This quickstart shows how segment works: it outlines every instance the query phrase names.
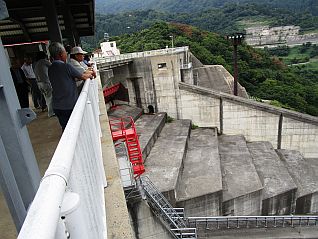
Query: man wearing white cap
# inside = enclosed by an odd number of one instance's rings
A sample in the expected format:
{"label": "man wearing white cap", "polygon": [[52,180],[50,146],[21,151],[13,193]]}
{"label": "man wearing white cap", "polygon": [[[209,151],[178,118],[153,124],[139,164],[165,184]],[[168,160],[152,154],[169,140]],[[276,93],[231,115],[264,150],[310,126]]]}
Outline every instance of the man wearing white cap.
{"label": "man wearing white cap", "polygon": [[[86,71],[89,70],[91,71],[92,70],[87,68],[89,67],[84,63],[84,55],[88,53],[87,52],[82,50],[82,48],[78,46],[74,47],[73,47],[71,51],[70,56],[69,64],[70,64],[77,70],[82,74]],[[76,84],[79,92],[80,92],[83,86],[84,82],[80,80],[76,82]]]}

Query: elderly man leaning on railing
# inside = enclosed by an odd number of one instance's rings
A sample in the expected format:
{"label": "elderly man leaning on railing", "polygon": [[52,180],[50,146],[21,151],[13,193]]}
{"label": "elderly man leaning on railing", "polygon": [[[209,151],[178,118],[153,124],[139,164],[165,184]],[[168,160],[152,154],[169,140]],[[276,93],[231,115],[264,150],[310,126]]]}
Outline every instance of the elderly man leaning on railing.
{"label": "elderly man leaning on railing", "polygon": [[86,80],[92,78],[94,74],[93,71],[80,72],[77,70],[70,64],[66,62],[67,58],[67,53],[64,47],[61,43],[57,42],[50,43],[49,50],[53,61],[51,65],[48,70],[49,79],[52,85],[53,93],[52,101],[54,112],[57,117],[62,128],[64,130],[69,119],[78,97],[78,93],[76,83],[77,80]]}

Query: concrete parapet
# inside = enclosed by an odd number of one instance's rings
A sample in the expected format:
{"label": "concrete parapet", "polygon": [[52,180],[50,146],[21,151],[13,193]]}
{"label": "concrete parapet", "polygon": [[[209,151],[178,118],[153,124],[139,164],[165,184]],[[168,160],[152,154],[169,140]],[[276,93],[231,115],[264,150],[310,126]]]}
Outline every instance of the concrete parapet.
{"label": "concrete parapet", "polygon": [[102,92],[101,88],[99,91],[99,97],[100,119],[99,117],[103,137],[101,138],[102,148],[103,162],[105,170],[107,182],[107,187],[105,190],[105,204],[106,210],[107,232],[107,237],[110,238],[133,239],[132,228],[130,222],[129,216],[122,184],[119,169],[118,161],[117,161],[114,147],[110,130],[109,125],[109,119],[107,114]]}
{"label": "concrete parapet", "polygon": [[218,150],[218,142],[215,130],[199,128],[199,129],[192,130],[188,146],[187,155],[184,161],[184,167],[178,184],[177,197],[177,207],[184,207],[186,216],[217,216],[221,214],[222,192],[222,181],[220,161]]}
{"label": "concrete parapet", "polygon": [[290,150],[285,150],[281,149],[276,151],[286,165],[289,172],[293,178],[298,188],[296,195],[297,198],[296,203],[296,209],[295,214],[313,214],[318,213],[318,188],[317,173],[314,169],[303,157],[298,151]]}
{"label": "concrete parapet", "polygon": [[219,150],[221,161],[223,188],[223,198],[222,211],[223,215],[260,215],[261,211],[261,200],[263,187],[255,168],[250,154],[247,147],[245,139],[243,136],[228,136],[224,135],[219,137]]}
{"label": "concrete parapet", "polygon": [[175,205],[176,200],[175,197],[175,193],[179,176],[183,166],[183,161],[186,154],[188,139],[190,131],[191,121],[189,120],[176,120],[171,123],[166,124],[156,142],[150,153],[146,159],[145,164],[146,170],[145,175],[147,175],[157,188],[165,195],[172,205]]}
{"label": "concrete parapet", "polygon": [[136,121],[135,126],[136,124],[137,133],[139,137],[139,141],[144,161],[146,158],[149,154],[157,138],[158,138],[161,131],[165,124],[165,122],[167,115],[166,113],[157,113],[159,114],[147,115],[143,115]]}
{"label": "concrete parapet", "polygon": [[295,195],[297,187],[293,180],[289,174],[285,166],[276,153],[272,146],[269,142],[253,142],[247,144],[249,150],[251,154],[255,167],[262,182],[264,187],[263,192],[262,211],[262,215],[285,215],[294,213],[295,205]]}

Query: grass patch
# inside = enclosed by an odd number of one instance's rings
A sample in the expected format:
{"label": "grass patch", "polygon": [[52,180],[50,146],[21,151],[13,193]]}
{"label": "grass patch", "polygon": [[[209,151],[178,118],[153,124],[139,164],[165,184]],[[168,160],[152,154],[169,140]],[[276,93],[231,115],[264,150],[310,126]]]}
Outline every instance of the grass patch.
{"label": "grass patch", "polygon": [[[288,49],[288,55],[284,56],[278,56],[285,64],[289,65],[302,63],[306,63],[310,64],[310,67],[316,68],[316,64],[318,56],[318,47],[314,44],[307,44],[306,42],[306,44],[299,46],[292,47]],[[274,55],[275,54],[275,50],[273,50]]]}
{"label": "grass patch", "polygon": [[169,116],[167,116],[166,121],[166,123],[170,123],[174,121],[174,118],[173,118]]}
{"label": "grass patch", "polygon": [[318,59],[314,58],[312,60],[311,58],[309,62],[305,64],[300,64],[291,66],[289,67],[300,68],[304,70],[307,70],[318,71]]}
{"label": "grass patch", "polygon": [[191,129],[194,130],[198,128],[199,128],[199,126],[192,123],[191,125]]}

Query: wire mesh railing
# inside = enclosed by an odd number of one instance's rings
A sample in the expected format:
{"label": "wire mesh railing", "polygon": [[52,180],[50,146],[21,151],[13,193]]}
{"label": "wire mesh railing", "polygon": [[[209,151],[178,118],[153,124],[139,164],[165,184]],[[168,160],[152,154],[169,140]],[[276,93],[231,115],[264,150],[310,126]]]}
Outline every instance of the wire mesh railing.
{"label": "wire mesh railing", "polygon": [[101,132],[99,120],[98,87],[97,79],[86,81],[67,125],[57,147],[50,164],[41,182],[36,195],[31,205],[24,223],[18,237],[20,239],[36,239],[51,238],[64,239],[71,235],[71,238],[107,238],[106,217],[105,206],[104,189],[106,182],[102,158],[101,143]]}

